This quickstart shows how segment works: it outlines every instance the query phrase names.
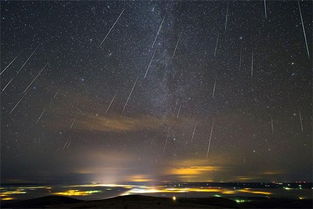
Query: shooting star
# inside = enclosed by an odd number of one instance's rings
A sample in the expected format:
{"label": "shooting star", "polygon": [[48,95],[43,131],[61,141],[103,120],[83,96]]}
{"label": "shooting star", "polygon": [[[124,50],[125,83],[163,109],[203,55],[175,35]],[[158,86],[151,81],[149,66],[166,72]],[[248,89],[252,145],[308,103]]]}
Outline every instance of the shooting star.
{"label": "shooting star", "polygon": [[179,118],[180,113],[182,105],[180,105],[180,106],[177,113],[176,118]]}
{"label": "shooting star", "polygon": [[154,41],[152,45],[152,49],[153,48],[157,39],[162,27],[165,17],[164,17],[161,22],[161,24],[160,24],[156,35]]}
{"label": "shooting star", "polygon": [[242,45],[240,48],[240,53],[239,66],[239,70],[241,70],[242,60]]}
{"label": "shooting star", "polygon": [[307,40],[306,33],[305,29],[304,24],[302,13],[301,8],[299,1],[298,2],[298,6],[301,22],[302,28],[305,42],[307,54],[308,56],[308,58],[310,58],[310,54]]}
{"label": "shooting star", "polygon": [[174,57],[176,53],[177,48],[180,40],[181,34],[182,33],[180,33],[177,40],[174,51],[173,52],[172,58],[174,58]]}
{"label": "shooting star", "polygon": [[194,136],[196,131],[197,125],[197,123],[195,122],[192,134],[191,139],[191,143],[193,143]]}
{"label": "shooting star", "polygon": [[58,91],[56,91],[53,97],[53,99],[55,99],[58,93]]}
{"label": "shooting star", "polygon": [[265,17],[267,20],[267,9],[266,0],[263,1],[264,5],[264,11]]}
{"label": "shooting star", "polygon": [[270,116],[271,130],[273,134],[274,132],[274,122],[272,116]]}
{"label": "shooting star", "polygon": [[83,112],[80,108],[76,107],[76,109],[81,115],[85,115],[87,114]]}
{"label": "shooting star", "polygon": [[70,125],[70,129],[72,129],[76,121],[76,119],[73,119]]}
{"label": "shooting star", "polygon": [[303,131],[303,120],[302,115],[300,109],[299,112],[299,120],[302,133]]}
{"label": "shooting star", "polygon": [[225,20],[224,30],[226,33],[228,19],[229,7],[229,2],[227,2],[227,7],[226,11]]}
{"label": "shooting star", "polygon": [[10,114],[14,111],[23,99],[28,92],[29,88],[31,85],[38,77],[45,68],[46,67],[48,63],[47,63],[39,73],[25,89],[23,92],[24,94],[22,96],[14,106],[9,113]]}
{"label": "shooting star", "polygon": [[57,90],[55,94],[53,94],[55,95],[51,97],[50,100],[49,104],[48,109],[51,108],[52,104],[52,101],[53,103],[57,94],[58,90]]}
{"label": "shooting star", "polygon": [[24,93],[27,91],[36,80],[46,68],[46,67],[48,63],[46,63],[46,64],[35,77],[31,82],[25,89],[23,92]]}
{"label": "shooting star", "polygon": [[165,152],[168,141],[168,136],[166,136],[165,143],[164,142],[163,152]]}
{"label": "shooting star", "polygon": [[129,94],[125,103],[123,107],[122,113],[123,113],[125,109],[132,94],[134,90],[139,77],[137,76],[136,80],[135,81]]}
{"label": "shooting star", "polygon": [[10,114],[16,109],[19,104],[23,99],[25,96],[27,92],[26,93],[22,95],[22,96],[19,100],[14,106],[9,113]]}
{"label": "shooting star", "polygon": [[71,138],[69,138],[66,142],[63,147],[63,150],[68,149],[71,144]]}
{"label": "shooting star", "polygon": [[218,32],[217,41],[216,39],[216,44],[214,54],[215,57],[217,54],[218,45],[219,39],[219,34]]}
{"label": "shooting star", "polygon": [[216,79],[215,79],[212,91],[212,98],[216,97],[215,96],[216,86]]}
{"label": "shooting star", "polygon": [[175,106],[173,110],[173,112],[177,112],[176,111],[178,104],[178,99],[176,99]]}
{"label": "shooting star", "polygon": [[[30,58],[31,58],[38,48],[39,47],[38,45],[35,49],[23,64],[17,72],[16,74],[17,76],[20,72],[28,62]],[[14,79],[13,77],[6,85],[2,90],[2,92],[11,84]]]}
{"label": "shooting star", "polygon": [[122,15],[125,10],[124,8],[121,13],[120,13],[118,17],[115,21],[113,25],[111,27],[106,35],[102,41],[99,45],[99,47],[101,47],[103,43],[109,35],[115,26]]}
{"label": "shooting star", "polygon": [[147,75],[151,66],[153,60],[156,52],[156,49],[155,49],[153,54],[150,60],[145,73],[144,77],[145,79]]}
{"label": "shooting star", "polygon": [[116,96],[116,93],[111,100],[106,110],[106,114],[108,112],[110,108],[113,103]]}
{"label": "shooting star", "polygon": [[253,77],[254,73],[254,53],[252,49],[251,65],[251,79]]}
{"label": "shooting star", "polygon": [[45,112],[45,109],[43,109],[41,113],[37,119],[35,123],[36,124],[40,121]]}
{"label": "shooting star", "polygon": [[207,159],[209,157],[209,153],[211,145],[212,138],[214,129],[214,126],[215,122],[213,118],[210,132],[208,145],[207,154]]}
{"label": "shooting star", "polygon": [[4,68],[5,69],[1,71],[0,75],[2,75],[12,64],[18,56],[17,56]]}
{"label": "shooting star", "polygon": [[13,80],[13,79],[14,78],[10,79],[10,81],[6,84],[2,90],[2,92],[5,91],[5,90]]}
{"label": "shooting star", "polygon": [[18,75],[21,71],[23,69],[30,59],[34,54],[37,50],[39,46],[39,44],[35,49],[23,64],[17,72]]}

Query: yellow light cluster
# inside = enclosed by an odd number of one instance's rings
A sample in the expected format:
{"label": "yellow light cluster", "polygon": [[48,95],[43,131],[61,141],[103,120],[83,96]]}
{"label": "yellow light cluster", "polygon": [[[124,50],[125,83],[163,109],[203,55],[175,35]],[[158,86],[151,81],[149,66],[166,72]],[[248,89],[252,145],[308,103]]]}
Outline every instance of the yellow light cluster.
{"label": "yellow light cluster", "polygon": [[[16,199],[10,195],[19,195],[26,194],[27,192],[23,190],[28,190],[45,189],[49,190],[52,188],[49,186],[22,186],[24,187],[19,187],[15,190],[11,191],[1,191],[0,194],[1,200],[5,201],[7,200],[11,200]],[[3,190],[6,188],[1,187],[0,189]]]}
{"label": "yellow light cluster", "polygon": [[11,197],[4,197],[0,199],[3,201],[13,200],[15,198]]}
{"label": "yellow light cluster", "polygon": [[52,193],[56,195],[71,196],[87,196],[92,194],[101,192],[101,190],[93,190],[87,191],[71,190],[67,190],[62,192],[58,192]]}
{"label": "yellow light cluster", "polygon": [[247,189],[234,190],[230,190],[218,188],[176,188],[170,187],[172,188],[162,187],[151,187],[143,186],[139,188],[134,188],[124,193],[123,195],[149,193],[181,193],[196,192],[211,193],[230,194],[234,194],[239,192],[244,193],[256,194],[263,195],[271,195],[271,193],[269,192],[259,191]]}
{"label": "yellow light cluster", "polygon": [[25,191],[21,191],[19,188],[18,190],[10,191],[6,191],[0,192],[0,196],[2,201],[12,200],[15,198],[9,196],[12,195],[16,195],[23,194],[27,193]]}
{"label": "yellow light cluster", "polygon": [[11,195],[14,194],[12,195],[19,194],[23,194],[27,193],[24,191],[16,190],[14,191],[8,191],[0,192],[0,197],[4,197],[10,195]]}

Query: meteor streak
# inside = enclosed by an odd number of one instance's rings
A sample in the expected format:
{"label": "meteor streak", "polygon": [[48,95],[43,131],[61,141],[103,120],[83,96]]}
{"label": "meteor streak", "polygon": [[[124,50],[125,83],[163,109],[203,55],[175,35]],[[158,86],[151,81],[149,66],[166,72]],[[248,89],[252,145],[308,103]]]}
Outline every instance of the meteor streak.
{"label": "meteor streak", "polygon": [[48,63],[46,63],[46,64],[43,68],[32,81],[25,89],[23,92],[24,94],[22,96],[14,106],[9,113],[10,114],[14,111],[23,99],[28,92],[29,88],[34,82],[46,67]]}
{"label": "meteor streak", "polygon": [[35,77],[31,82],[25,89],[23,92],[24,94],[36,80],[41,74],[45,69],[48,63],[46,63],[46,64],[41,70]]}
{"label": "meteor streak", "polygon": [[145,79],[147,75],[151,66],[153,60],[156,52],[156,49],[155,49],[153,54],[148,65],[145,73],[144,77]]}
{"label": "meteor streak", "polygon": [[101,47],[103,43],[107,38],[111,32],[118,21],[122,15],[125,10],[124,8],[121,13],[120,13],[118,17],[115,21],[113,25],[111,27],[106,35],[99,45],[99,47]]}
{"label": "meteor streak", "polygon": [[72,129],[76,121],[76,119],[73,119],[70,126],[70,129]]}
{"label": "meteor streak", "polygon": [[37,50],[39,46],[38,45],[35,49],[23,64],[17,72],[15,77],[10,80],[2,90],[2,92],[7,88],[20,72],[28,62],[29,60]]}
{"label": "meteor streak", "polygon": [[214,54],[215,57],[217,55],[217,51],[219,39],[219,34],[218,32],[217,41],[216,39],[216,44]]}
{"label": "meteor streak", "polygon": [[253,77],[254,73],[254,53],[252,49],[251,65],[251,79]]}
{"label": "meteor streak", "polygon": [[182,106],[181,104],[178,110],[176,118],[179,118],[180,112]]}
{"label": "meteor streak", "polygon": [[66,142],[63,147],[63,150],[68,149],[71,144],[71,138],[69,138]]}
{"label": "meteor streak", "polygon": [[40,121],[45,112],[45,109],[43,109],[40,115],[37,119],[35,123],[36,124]]}
{"label": "meteor streak", "polygon": [[123,113],[126,107],[131,96],[133,92],[139,77],[137,77],[135,81],[129,94],[125,103],[123,107],[122,113]]}
{"label": "meteor streak", "polygon": [[23,64],[17,72],[18,75],[22,69],[23,69],[30,59],[34,54],[37,50],[39,46],[38,45],[35,49]]}
{"label": "meteor streak", "polygon": [[6,84],[2,90],[2,92],[5,91],[5,90],[13,80],[13,79],[14,78],[10,79],[10,81]]}
{"label": "meteor streak", "polygon": [[195,133],[197,127],[197,123],[195,123],[192,134],[191,139],[191,143],[193,143],[193,141]]}
{"label": "meteor streak", "polygon": [[111,100],[106,110],[106,114],[108,112],[110,108],[113,103],[116,96],[116,93]]}
{"label": "meteor streak", "polygon": [[23,95],[20,99],[11,110],[9,113],[10,114],[14,111],[21,101],[22,101],[26,94],[23,94]]}
{"label": "meteor streak", "polygon": [[161,24],[160,24],[156,35],[154,41],[152,45],[152,49],[154,47],[155,43],[160,32],[164,21],[165,17],[164,17],[161,22]]}
{"label": "meteor streak", "polygon": [[174,57],[176,53],[177,48],[180,40],[181,34],[179,34],[178,39],[176,43],[175,48],[173,52],[172,58],[174,58]]}
{"label": "meteor streak", "polygon": [[298,2],[298,7],[300,16],[301,22],[303,33],[304,38],[306,47],[307,54],[308,58],[310,58],[310,54],[307,40],[306,32],[305,30],[303,18],[301,8],[299,1]]}
{"label": "meteor streak", "polygon": [[226,33],[228,19],[229,7],[229,2],[227,2],[227,6],[225,18],[225,23],[224,30]]}
{"label": "meteor streak", "polygon": [[216,79],[215,79],[212,91],[212,98],[216,97],[215,96],[216,86]]}
{"label": "meteor streak", "polygon": [[272,116],[270,116],[270,120],[272,133],[274,133],[274,122]]}
{"label": "meteor streak", "polygon": [[208,145],[207,154],[207,159],[209,157],[209,153],[211,145],[212,138],[214,129],[214,124],[215,122],[213,118],[210,132]]}
{"label": "meteor streak", "polygon": [[18,56],[16,56],[4,69],[0,74],[1,75],[8,69]]}
{"label": "meteor streak", "polygon": [[303,131],[303,120],[302,115],[300,109],[299,112],[299,120],[302,133]]}
{"label": "meteor streak", "polygon": [[242,43],[240,47],[240,52],[239,65],[239,72],[241,70],[242,62]]}

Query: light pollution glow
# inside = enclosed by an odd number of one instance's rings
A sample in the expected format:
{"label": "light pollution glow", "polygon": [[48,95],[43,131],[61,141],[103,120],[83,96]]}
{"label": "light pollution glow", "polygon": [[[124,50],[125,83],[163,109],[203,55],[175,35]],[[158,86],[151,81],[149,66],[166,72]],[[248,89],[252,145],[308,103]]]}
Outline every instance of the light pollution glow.
{"label": "light pollution glow", "polygon": [[[144,174],[137,172],[132,173],[133,170],[127,169],[123,166],[126,164],[132,164],[137,160],[136,156],[125,153],[106,153],[93,151],[93,153],[88,153],[89,157],[89,162],[95,162],[100,160],[103,164],[99,165],[96,163],[87,165],[83,168],[75,170],[74,173],[93,176],[94,177],[89,179],[89,182],[100,183],[111,183],[118,184],[122,182],[148,182],[152,183],[163,182],[173,182],[177,181],[182,182],[213,182],[220,176],[227,176],[232,167],[230,160],[222,157],[224,156],[216,156],[209,162],[206,160],[196,158],[192,159],[187,159],[172,161],[168,161],[159,165],[161,168],[153,173],[148,173]],[[249,176],[234,175],[228,179],[223,180],[225,181],[253,181],[257,179],[261,179],[265,172],[268,173],[278,173],[267,170],[268,171],[256,172],[252,171]],[[110,167],[105,169],[104,165]]]}
{"label": "light pollution glow", "polygon": [[[248,188],[242,189],[230,189],[215,187],[195,187],[183,188],[160,186],[131,185],[107,184],[92,184],[90,185],[71,185],[63,187],[65,188],[72,188],[63,191],[51,192],[51,187],[22,187],[12,191],[1,191],[0,196],[2,200],[11,200],[16,199],[14,195],[20,195],[28,193],[27,190],[31,190],[42,189],[42,188],[47,189],[48,193],[54,195],[69,196],[78,197],[91,196],[97,193],[101,193],[107,190],[111,190],[118,187],[127,189],[129,190],[119,195],[120,196],[140,194],[146,194],[169,193],[188,193],[192,192],[201,193],[211,193],[223,195],[231,195],[243,193],[268,196],[272,194],[271,192],[261,191],[249,189]],[[95,189],[87,190],[87,188],[94,188],[96,187],[98,188],[103,187],[100,189]],[[4,190],[4,188],[1,189]]]}
{"label": "light pollution glow", "polygon": [[151,187],[147,186],[144,186],[140,187],[134,188],[128,191],[121,195],[143,194],[150,193],[179,193],[198,192],[209,193],[230,194],[247,193],[261,195],[270,195],[273,193],[269,192],[261,191],[246,189],[233,190],[221,188],[210,187],[204,188],[206,187],[195,188],[197,187],[189,188],[181,188],[171,187],[157,186]]}

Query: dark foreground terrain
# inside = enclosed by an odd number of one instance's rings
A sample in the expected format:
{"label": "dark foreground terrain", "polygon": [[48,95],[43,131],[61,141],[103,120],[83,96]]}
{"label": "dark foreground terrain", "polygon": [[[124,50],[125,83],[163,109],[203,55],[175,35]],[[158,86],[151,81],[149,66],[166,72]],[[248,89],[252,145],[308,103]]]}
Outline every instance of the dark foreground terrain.
{"label": "dark foreground terrain", "polygon": [[61,196],[48,196],[34,199],[19,201],[6,202],[1,205],[2,208],[54,208],[59,209],[82,208],[97,209],[95,208],[110,209],[169,209],[173,208],[186,209],[194,209],[215,208],[219,209],[228,208],[273,208],[277,209],[294,208],[312,208],[312,200],[282,199],[270,198],[272,199],[264,198],[251,199],[249,202],[238,203],[232,200],[223,198],[179,198],[175,200],[168,198],[154,197],[146,196],[132,195],[130,196],[124,196],[101,200],[84,201]]}

